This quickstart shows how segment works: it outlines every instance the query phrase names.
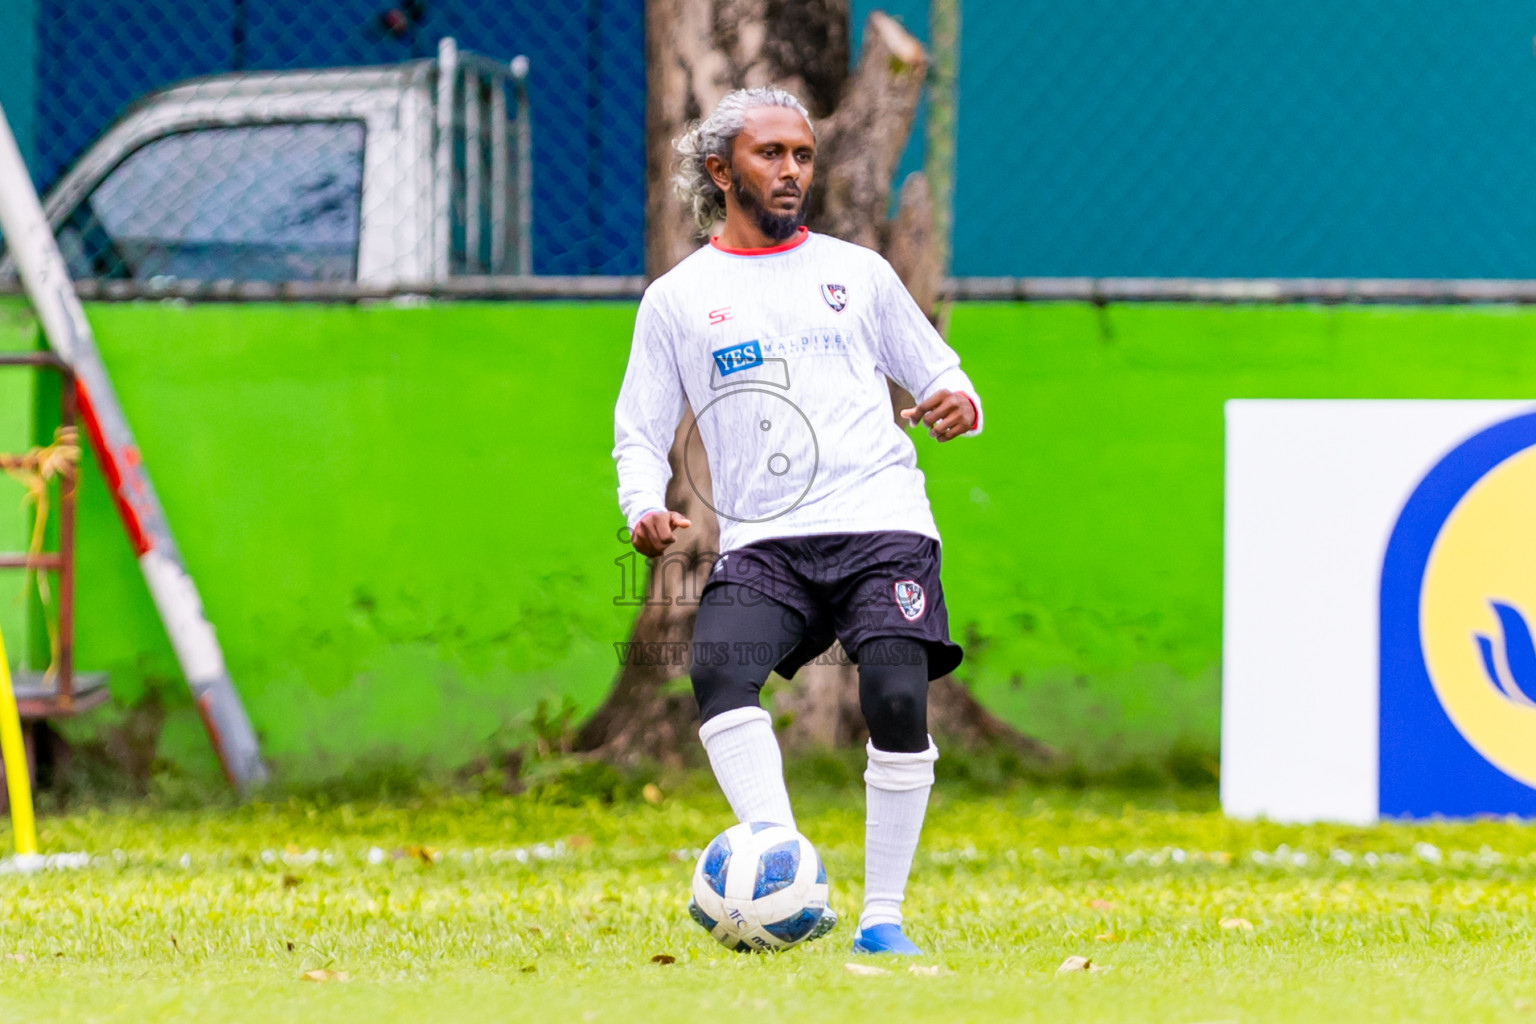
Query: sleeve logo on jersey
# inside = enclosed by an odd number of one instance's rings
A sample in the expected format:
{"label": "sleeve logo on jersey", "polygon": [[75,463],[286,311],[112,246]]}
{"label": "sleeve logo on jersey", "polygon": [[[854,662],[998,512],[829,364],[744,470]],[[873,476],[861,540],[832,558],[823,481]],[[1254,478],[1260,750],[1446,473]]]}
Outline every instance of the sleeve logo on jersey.
{"label": "sleeve logo on jersey", "polygon": [[763,365],[764,360],[759,342],[755,339],[737,345],[713,351],[712,355],[721,378],[737,372]]}
{"label": "sleeve logo on jersey", "polygon": [[823,297],[829,306],[836,312],[842,312],[847,304],[847,290],[845,286],[840,284],[822,284],[821,291]]}
{"label": "sleeve logo on jersey", "polygon": [[925,597],[923,589],[915,580],[899,580],[894,585],[894,597],[900,611],[908,621],[915,621],[923,615],[925,608]]}

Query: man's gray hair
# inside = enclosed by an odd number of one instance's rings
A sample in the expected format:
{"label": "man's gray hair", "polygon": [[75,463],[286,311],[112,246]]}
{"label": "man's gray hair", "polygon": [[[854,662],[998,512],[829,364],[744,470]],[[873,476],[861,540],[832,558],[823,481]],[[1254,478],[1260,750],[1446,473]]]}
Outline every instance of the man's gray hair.
{"label": "man's gray hair", "polygon": [[808,110],[794,95],[780,88],[768,86],[736,90],[727,94],[707,117],[690,123],[674,144],[679,158],[672,184],[677,193],[689,206],[701,235],[706,234],[725,214],[725,195],[709,174],[705,161],[711,154],[730,161],[734,141],[744,126],[747,112],[753,109],[775,107],[794,109],[810,122]]}

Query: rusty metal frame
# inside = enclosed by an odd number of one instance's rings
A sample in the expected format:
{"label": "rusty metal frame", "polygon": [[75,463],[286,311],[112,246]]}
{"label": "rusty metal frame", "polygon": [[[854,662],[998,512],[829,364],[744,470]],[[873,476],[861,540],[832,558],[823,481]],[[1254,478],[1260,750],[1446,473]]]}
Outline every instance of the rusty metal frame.
{"label": "rusty metal frame", "polygon": [[[59,474],[58,531],[58,550],[33,556],[29,553],[0,553],[0,569],[25,569],[58,573],[58,599],[57,606],[59,641],[56,690],[50,694],[32,694],[18,687],[17,701],[19,716],[26,722],[74,715],[103,703],[109,695],[104,687],[76,695],[74,665],[75,525],[79,467],[78,462],[67,466]],[[0,353],[0,367],[28,367],[56,372],[60,375],[60,427],[77,427],[77,395],[75,374],[65,363],[50,351]],[[19,456],[0,457],[0,467],[20,463]]]}

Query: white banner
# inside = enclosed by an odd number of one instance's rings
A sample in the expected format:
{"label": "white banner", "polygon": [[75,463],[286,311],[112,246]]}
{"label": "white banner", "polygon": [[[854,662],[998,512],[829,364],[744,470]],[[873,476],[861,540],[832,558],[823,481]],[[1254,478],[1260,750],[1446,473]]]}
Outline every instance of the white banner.
{"label": "white banner", "polygon": [[1228,814],[1288,821],[1329,820],[1366,823],[1385,816],[1536,814],[1536,677],[1536,657],[1523,616],[1536,614],[1536,404],[1510,401],[1374,401],[1239,400],[1227,403],[1221,797]]}

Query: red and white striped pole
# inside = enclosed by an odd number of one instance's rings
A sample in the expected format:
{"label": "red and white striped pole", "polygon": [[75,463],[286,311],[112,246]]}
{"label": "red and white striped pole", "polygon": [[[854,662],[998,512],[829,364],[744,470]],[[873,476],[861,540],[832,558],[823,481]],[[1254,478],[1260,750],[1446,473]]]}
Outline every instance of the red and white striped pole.
{"label": "red and white striped pole", "polygon": [[3,110],[0,110],[0,229],[52,349],[74,372],[83,424],[180,665],[227,777],[241,792],[248,792],[268,779],[254,731],[231,680],[213,628],[205,616],[200,596],[178,553],[166,519],[94,341],[93,335]]}

